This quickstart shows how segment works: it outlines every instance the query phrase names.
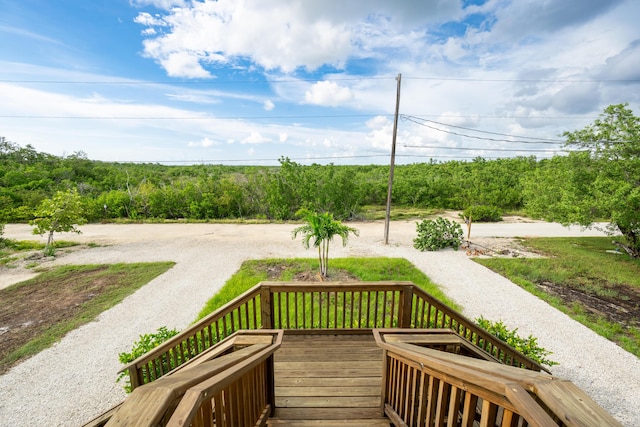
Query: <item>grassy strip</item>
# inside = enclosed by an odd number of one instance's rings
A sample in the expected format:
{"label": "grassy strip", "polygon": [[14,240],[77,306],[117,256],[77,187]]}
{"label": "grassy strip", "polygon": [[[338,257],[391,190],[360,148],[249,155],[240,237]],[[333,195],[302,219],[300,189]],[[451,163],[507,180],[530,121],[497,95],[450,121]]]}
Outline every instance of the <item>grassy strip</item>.
{"label": "grassy strip", "polygon": [[623,302],[629,300],[629,293],[640,294],[640,260],[635,260],[625,255],[619,255],[605,252],[614,248],[609,237],[582,237],[580,238],[530,238],[521,240],[524,245],[549,257],[543,259],[533,258],[517,259],[495,258],[474,260],[502,275],[570,316],[604,337],[618,344],[626,350],[640,357],[640,330],[636,325],[613,322],[586,310],[584,305],[577,301],[567,303],[561,298],[543,290],[539,284],[550,283],[558,287],[571,288],[586,294]]}
{"label": "grassy strip", "polygon": [[35,278],[12,286],[0,291],[0,311],[8,311],[9,307],[2,307],[13,299],[11,293],[15,295],[25,287],[32,289],[44,287],[51,288],[57,284],[79,290],[90,286],[97,281],[106,281],[109,285],[104,287],[89,299],[81,303],[70,317],[46,326],[39,330],[22,345],[6,354],[0,361],[0,372],[27,357],[34,355],[58,341],[68,332],[82,325],[92,321],[101,313],[119,303],[126,297],[156,277],[162,274],[172,267],[176,263],[170,262],[157,262],[155,263],[143,263],[100,265],[62,266],[44,272]]}
{"label": "grassy strip", "polygon": [[[311,272],[318,272],[318,259],[267,259],[245,261],[241,267],[205,305],[199,314],[196,322],[262,281],[293,281],[296,275]],[[345,275],[361,281],[383,281],[387,280],[402,281],[410,281],[452,308],[459,310],[458,306],[451,300],[419,270],[415,266],[405,259],[379,257],[381,258],[338,258],[329,260],[329,279],[336,276]]]}
{"label": "grassy strip", "polygon": [[[444,210],[442,210],[427,208],[399,206],[392,206],[390,212],[390,220],[401,220],[420,219],[425,217],[444,213]],[[382,205],[367,205],[362,207],[362,211],[360,215],[367,220],[384,220],[386,217],[386,206]]]}

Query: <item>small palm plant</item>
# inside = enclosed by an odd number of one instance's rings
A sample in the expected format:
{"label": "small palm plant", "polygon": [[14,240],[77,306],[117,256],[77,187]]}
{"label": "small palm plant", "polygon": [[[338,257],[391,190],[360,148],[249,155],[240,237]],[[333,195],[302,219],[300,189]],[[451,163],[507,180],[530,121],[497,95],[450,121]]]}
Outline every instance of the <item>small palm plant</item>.
{"label": "small palm plant", "polygon": [[293,230],[292,237],[294,240],[299,234],[303,235],[302,245],[308,249],[312,241],[313,247],[318,247],[318,254],[321,278],[326,278],[328,270],[329,244],[336,235],[342,237],[343,246],[346,246],[350,232],[357,236],[359,233],[357,229],[349,227],[334,219],[333,214],[329,213],[317,213],[304,209],[297,211],[297,216],[303,218],[307,223]]}

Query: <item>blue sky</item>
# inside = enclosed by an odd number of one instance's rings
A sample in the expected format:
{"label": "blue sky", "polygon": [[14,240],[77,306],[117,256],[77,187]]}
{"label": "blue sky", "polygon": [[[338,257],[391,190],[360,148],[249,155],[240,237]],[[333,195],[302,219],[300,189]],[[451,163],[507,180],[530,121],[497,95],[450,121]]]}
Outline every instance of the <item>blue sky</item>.
{"label": "blue sky", "polygon": [[393,2],[386,0],[199,0],[0,0],[0,137],[56,155],[68,155],[81,150],[94,160],[117,161],[274,165],[282,155],[300,163],[385,164],[389,162],[396,94],[396,75],[403,74],[397,142],[397,163],[534,155],[542,159],[562,151],[559,134],[591,123],[607,105],[627,102],[636,113],[640,104],[640,3],[634,0],[409,0]]}

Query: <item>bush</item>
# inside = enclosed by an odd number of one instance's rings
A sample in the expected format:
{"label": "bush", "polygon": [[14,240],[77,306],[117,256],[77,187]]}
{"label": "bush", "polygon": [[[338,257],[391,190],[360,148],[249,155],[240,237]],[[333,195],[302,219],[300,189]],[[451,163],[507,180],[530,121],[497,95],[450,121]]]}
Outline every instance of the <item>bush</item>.
{"label": "bush", "polygon": [[531,359],[542,365],[546,365],[550,367],[559,363],[548,359],[545,357],[553,353],[541,347],[537,344],[537,338],[530,335],[524,338],[517,335],[517,328],[510,331],[502,321],[494,322],[481,317],[474,320],[477,324],[491,334],[520,352]]}
{"label": "bush", "polygon": [[[161,327],[154,333],[140,335],[139,340],[134,343],[131,352],[124,352],[119,354],[119,361],[123,364],[127,365],[169,339],[179,333],[176,329],[168,330],[166,326]],[[126,383],[123,387],[127,393],[132,392],[128,372],[121,372],[118,377],[117,381],[119,382],[124,378],[126,378]],[[172,369],[175,366],[171,366]]]}
{"label": "bush", "polygon": [[473,222],[497,222],[502,221],[501,210],[497,207],[493,206],[479,205],[471,206],[466,208],[461,215],[463,218],[467,218],[471,217]]}
{"label": "bush", "polygon": [[414,247],[421,251],[432,251],[452,247],[457,250],[459,248],[463,234],[460,224],[456,223],[445,218],[440,217],[435,220],[425,220],[417,224],[417,230],[418,236],[414,240]]}

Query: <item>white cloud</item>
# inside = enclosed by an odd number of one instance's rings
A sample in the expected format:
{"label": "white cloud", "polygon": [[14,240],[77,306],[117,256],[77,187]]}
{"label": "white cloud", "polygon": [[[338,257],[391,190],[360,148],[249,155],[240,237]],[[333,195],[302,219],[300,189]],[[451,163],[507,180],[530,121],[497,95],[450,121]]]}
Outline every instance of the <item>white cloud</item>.
{"label": "white cloud", "polygon": [[275,108],[275,104],[270,100],[266,100],[263,104],[263,109],[267,111],[271,111]]}
{"label": "white cloud", "polygon": [[168,10],[173,7],[180,6],[185,6],[186,2],[185,0],[129,0],[131,5],[135,7],[153,6],[160,9]]}
{"label": "white cloud", "polygon": [[[146,12],[141,12],[136,20],[141,26],[161,28],[157,37],[149,38],[145,44],[145,54],[155,59],[167,69],[166,59],[173,54],[186,54],[201,61],[205,65],[228,61],[242,65],[247,60],[267,70],[279,70],[288,74],[300,68],[314,71],[325,64],[342,70],[350,57],[374,57],[376,49],[387,49],[390,45],[404,47],[410,43],[414,29],[447,16],[461,17],[460,5],[455,2],[444,2],[440,0],[407,1],[394,5],[385,0],[351,0],[347,2],[328,1],[322,2],[279,0],[262,1],[258,0],[233,1],[227,0],[184,3],[181,8],[179,1],[139,0],[138,5],[150,4],[167,10],[166,14],[153,16]],[[182,77],[194,77],[188,71]]]}
{"label": "white cloud", "polygon": [[[134,19],[134,23],[135,22],[141,25],[149,27],[158,26],[162,27],[167,26],[166,22],[158,16],[154,16],[146,12],[142,12],[137,15]],[[143,33],[150,31],[153,31],[148,35],[152,35],[156,33],[155,29],[151,28],[147,28]]]}
{"label": "white cloud", "polygon": [[332,106],[334,107],[347,102],[353,99],[354,95],[348,87],[340,87],[337,83],[328,81],[321,81],[313,85],[305,94],[305,102],[311,104],[327,106]]}
{"label": "white cloud", "polygon": [[201,66],[200,61],[202,58],[195,54],[188,52],[174,52],[161,59],[160,58],[160,63],[167,72],[168,76],[175,77],[202,78],[208,78],[212,75]]}
{"label": "white cloud", "polygon": [[282,143],[286,142],[288,139],[288,134],[283,132],[279,134],[279,141]]}
{"label": "white cloud", "polygon": [[207,137],[204,138],[198,141],[191,141],[188,143],[188,147],[199,147],[206,148],[220,144],[212,140]]}
{"label": "white cloud", "polygon": [[249,136],[248,136],[241,141],[241,144],[261,144],[266,143],[271,141],[272,140],[262,135],[260,132],[256,131],[252,131]]}
{"label": "white cloud", "polygon": [[393,130],[393,122],[386,117],[382,116],[378,116],[366,122],[367,126],[370,130],[366,136],[366,140],[370,147],[377,149],[390,149],[392,140]]}

